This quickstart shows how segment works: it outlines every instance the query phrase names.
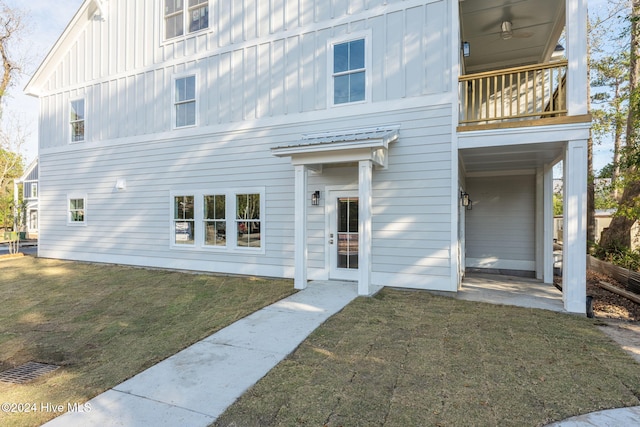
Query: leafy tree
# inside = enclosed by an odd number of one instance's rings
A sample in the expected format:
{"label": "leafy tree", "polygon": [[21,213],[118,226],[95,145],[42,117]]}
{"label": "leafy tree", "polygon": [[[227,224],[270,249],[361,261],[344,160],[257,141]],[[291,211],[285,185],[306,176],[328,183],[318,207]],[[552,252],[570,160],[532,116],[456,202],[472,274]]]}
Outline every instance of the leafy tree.
{"label": "leafy tree", "polygon": [[638,127],[640,123],[640,89],[639,85],[640,73],[640,0],[632,0],[629,15],[630,28],[629,49],[629,101],[626,125],[626,144],[622,152],[622,166],[624,170],[624,187],[616,214],[609,228],[603,232],[600,244],[605,250],[609,248],[630,247],[631,241],[631,228],[640,216],[640,175],[638,169],[640,162],[640,142],[638,138]]}

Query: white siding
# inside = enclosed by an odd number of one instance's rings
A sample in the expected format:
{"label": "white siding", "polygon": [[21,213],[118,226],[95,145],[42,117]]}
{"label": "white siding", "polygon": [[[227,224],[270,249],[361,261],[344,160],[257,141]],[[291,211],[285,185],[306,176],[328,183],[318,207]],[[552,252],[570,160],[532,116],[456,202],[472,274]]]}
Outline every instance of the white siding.
{"label": "white siding", "polygon": [[535,270],[535,175],[519,175],[514,176],[479,177],[466,178],[467,190],[473,202],[473,209],[466,212],[466,267],[522,270],[531,271]]}
{"label": "white siding", "polygon": [[448,48],[446,26],[449,8],[444,0],[419,1],[415,0],[397,1],[380,7],[376,1],[332,0],[329,7],[321,0],[217,1],[210,15],[210,29],[189,37],[162,41],[162,19],[158,6],[161,2],[149,0],[128,1],[112,0],[107,3],[109,10],[106,20],[86,19],[79,22],[80,29],[70,32],[67,52],[47,65],[48,78],[42,77],[44,94],[42,98],[43,131],[48,137],[41,140],[42,148],[65,146],[68,142],[68,102],[72,97],[86,96],[88,116],[87,142],[170,131],[171,91],[172,76],[186,69],[199,72],[200,101],[198,108],[201,126],[205,126],[327,109],[327,46],[331,39],[342,34],[366,30],[371,31],[372,62],[369,72],[372,76],[372,100],[376,102],[449,92]]}

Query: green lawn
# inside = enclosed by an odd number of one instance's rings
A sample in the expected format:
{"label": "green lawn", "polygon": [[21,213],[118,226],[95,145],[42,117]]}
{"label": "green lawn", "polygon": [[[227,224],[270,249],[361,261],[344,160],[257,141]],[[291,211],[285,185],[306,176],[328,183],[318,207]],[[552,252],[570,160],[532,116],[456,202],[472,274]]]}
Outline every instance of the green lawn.
{"label": "green lawn", "polygon": [[225,412],[214,425],[219,426],[499,426],[539,426],[575,415],[608,408],[640,405],[640,366],[596,328],[597,320],[560,313],[455,300],[426,293],[386,289],[373,298],[359,298],[319,328],[291,355],[273,370]]}
{"label": "green lawn", "polygon": [[[57,371],[31,383],[16,385],[0,382],[0,403],[51,403],[55,405],[83,402],[201,339],[245,316],[294,292],[292,281],[286,280],[271,280],[248,277],[226,277],[63,261],[24,257],[0,260],[0,372],[30,361],[61,365]],[[0,426],[37,426],[54,415],[38,411],[26,414],[9,414],[0,412]]]}

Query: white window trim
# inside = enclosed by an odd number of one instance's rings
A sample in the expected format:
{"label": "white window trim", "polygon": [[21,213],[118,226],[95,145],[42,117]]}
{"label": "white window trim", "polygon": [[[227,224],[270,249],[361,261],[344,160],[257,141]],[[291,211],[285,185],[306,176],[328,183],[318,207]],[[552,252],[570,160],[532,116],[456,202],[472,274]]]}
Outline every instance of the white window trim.
{"label": "white window trim", "polygon": [[[201,190],[203,189],[182,191],[176,190],[170,191],[169,200],[169,236],[170,248],[176,250],[221,252],[222,253],[265,254],[266,214],[265,187],[249,187],[245,188],[236,188]],[[240,194],[260,194],[260,240],[261,244],[259,248],[255,248],[238,246],[236,230],[236,197]],[[226,246],[205,245],[204,214],[204,198],[208,195],[225,195]],[[178,196],[194,196],[194,244],[176,244],[174,233],[174,198]]]}
{"label": "white window trim", "polygon": [[[29,199],[37,199],[38,195],[38,183],[36,182],[31,182],[30,190]],[[35,192],[35,196],[34,194]]]}
{"label": "white window trim", "polygon": [[[68,139],[71,144],[78,144],[83,143],[87,141],[87,103],[85,97],[78,97],[74,98],[70,98],[68,104],[69,110],[67,115],[68,121],[69,136]],[[83,101],[84,116],[82,121],[84,125],[84,131],[82,140],[73,141],[73,130],[71,118],[71,112],[72,108],[71,107],[72,103],[77,101]]]}
{"label": "white window trim", "polygon": [[[65,205],[67,220],[67,225],[76,227],[81,226],[87,226],[88,210],[88,202],[86,194],[75,194],[68,194],[66,200],[66,207]],[[78,221],[71,221],[70,200],[73,199],[83,199],[84,203],[84,219],[82,222]]]}
{"label": "white window trim", "polygon": [[187,32],[188,24],[187,12],[188,10],[188,0],[184,0],[183,9],[183,23],[184,33],[181,35],[169,38],[166,37],[166,16],[164,12],[164,0],[160,2],[159,12],[160,16],[158,21],[161,22],[160,35],[161,45],[172,43],[212,32],[213,32],[213,23],[215,22],[212,18],[212,13],[215,9],[213,0],[209,0],[208,3],[209,23],[208,27],[192,32]]}
{"label": "white window trim", "polygon": [[[200,80],[198,70],[173,75],[172,79],[171,102],[171,107],[172,129],[176,130],[193,128],[199,125],[199,91]],[[193,125],[177,126],[176,105],[176,80],[184,78],[191,77],[191,76],[195,77],[195,122]]]}
{"label": "white window trim", "polygon": [[[327,45],[327,76],[328,80],[327,89],[327,96],[329,107],[334,108],[364,104],[370,102],[372,98],[372,81],[371,77],[372,71],[372,30],[366,30],[352,33],[339,37],[328,40]],[[334,46],[340,44],[358,40],[364,39],[365,47],[365,100],[336,104],[334,97]]]}

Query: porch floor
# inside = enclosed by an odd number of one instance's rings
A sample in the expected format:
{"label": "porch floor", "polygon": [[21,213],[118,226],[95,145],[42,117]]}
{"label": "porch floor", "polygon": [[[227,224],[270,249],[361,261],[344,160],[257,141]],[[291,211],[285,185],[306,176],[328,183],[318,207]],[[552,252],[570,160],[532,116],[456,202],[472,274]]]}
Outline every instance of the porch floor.
{"label": "porch floor", "polygon": [[524,307],[550,310],[561,312],[565,311],[561,292],[553,284],[547,284],[535,279],[512,276],[472,272],[465,275],[461,288],[456,295],[458,299]]}

